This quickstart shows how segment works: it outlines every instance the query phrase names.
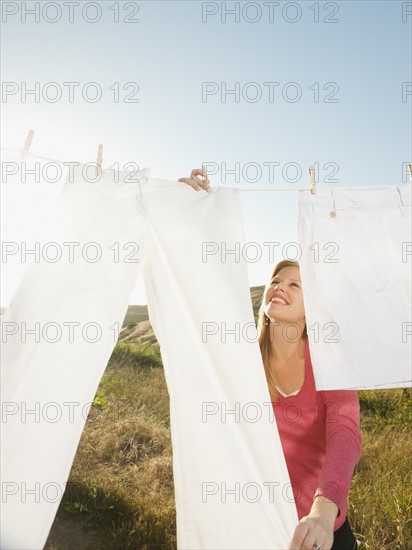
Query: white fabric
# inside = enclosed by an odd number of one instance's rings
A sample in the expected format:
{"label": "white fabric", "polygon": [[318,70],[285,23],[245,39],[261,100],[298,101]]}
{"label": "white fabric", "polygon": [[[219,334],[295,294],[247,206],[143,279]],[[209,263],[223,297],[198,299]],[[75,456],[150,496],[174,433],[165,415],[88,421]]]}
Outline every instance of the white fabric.
{"label": "white fabric", "polygon": [[412,338],[411,285],[412,246],[411,239],[411,185],[402,185],[391,189],[377,190],[332,190],[318,189],[315,194],[302,190],[298,195],[298,239],[302,255],[300,266],[312,363],[317,390],[390,388],[410,386],[412,375],[411,342]]}
{"label": "white fabric", "polygon": [[300,392],[300,389],[297,390],[289,394],[284,393],[277,385],[276,387],[277,389],[280,394],[285,397],[288,397],[296,395]]}
{"label": "white fabric", "polygon": [[[245,262],[229,254],[223,262],[220,253],[223,242],[229,251],[245,241],[239,189],[213,187],[211,193],[197,193],[182,183],[151,178],[148,168],[133,176],[104,169],[102,178],[94,184],[83,177],[81,165],[75,172],[75,180],[66,182],[59,211],[68,228],[50,240],[98,243],[104,253],[96,264],[82,260],[32,263],[2,318],[2,549],[42,549],[57,510],[93,397],[117,339],[116,326],[121,326],[135,281],[142,267],[148,299],[149,315],[159,342],[170,396],[178,549],[286,549],[298,521],[286,466],[270,402],[261,356],[253,328],[253,315]],[[405,386],[410,379],[407,347],[400,339],[400,322],[409,322],[410,287],[406,281],[411,259],[404,263],[400,257],[402,242],[410,240],[410,188],[403,186],[395,190],[371,193],[324,191],[299,193],[298,235],[302,251],[301,268],[312,359],[317,389]],[[21,338],[22,322],[29,328],[54,322],[63,332],[58,342],[47,342],[41,332],[37,342],[29,335],[25,343]],[[67,322],[80,323],[80,329],[93,322],[100,326],[101,338],[92,344],[74,327],[75,341],[68,340]],[[326,343],[325,323],[339,324],[339,343]],[[325,263],[327,241],[339,244],[338,263]],[[309,247],[319,242],[320,260],[315,263]],[[201,257],[204,244],[217,253]],[[213,493],[202,499],[202,489],[208,489]],[[6,335],[5,331],[14,327],[18,332]],[[310,328],[319,325],[320,337]],[[116,249],[121,257],[114,262]]]}
{"label": "white fabric", "polygon": [[[72,182],[67,179],[60,208],[61,215],[72,221],[65,237],[56,242],[78,242],[80,251],[86,243],[97,242],[103,252],[100,262],[90,263],[77,253],[72,263],[66,253],[59,262],[51,263],[43,259],[31,265],[2,317],[2,374],[1,477],[2,482],[1,549],[38,549],[43,548],[60,502],[91,403],[116,341],[114,325],[123,321],[141,263],[114,262],[111,246],[118,241],[120,250],[131,240],[143,245],[146,229],[146,218],[136,198],[137,183],[115,183],[108,170],[103,179],[94,184],[79,177],[79,168]],[[37,325],[39,337],[27,336],[25,343],[22,336],[24,322],[29,330]],[[101,329],[101,337],[93,343],[96,333],[93,326],[82,336],[89,322]],[[54,338],[53,322],[62,335],[57,342],[48,342],[45,338]],[[74,339],[71,343],[67,323],[80,323],[74,330]]]}
{"label": "white fabric", "polygon": [[[240,197],[237,189],[214,188],[211,193],[196,193],[185,184],[151,178],[148,170],[138,173],[138,181],[126,181],[127,173],[121,173],[115,182],[112,170],[103,170],[103,177],[94,184],[83,177],[81,165],[75,172],[74,181],[67,181],[62,195],[61,212],[71,223],[63,242],[98,243],[103,251],[101,260],[93,264],[84,260],[32,263],[2,318],[2,472],[1,549],[28,550],[43,548],[58,507],[93,397],[117,339],[112,328],[124,320],[129,298],[142,264],[150,318],[159,341],[170,398],[178,549],[287,549],[298,520],[287,470],[273,413],[258,344],[230,336],[222,338],[223,323],[230,330],[254,326],[246,265],[230,259],[223,263],[218,254],[202,259],[202,243],[244,242]],[[42,330],[47,322],[63,329],[68,322],[80,323],[80,330],[93,321],[100,326],[101,338],[91,344],[76,328],[71,342],[66,329],[58,342],[46,342],[41,332],[37,342],[30,335],[24,343],[19,332],[24,321],[30,329],[37,322]],[[138,263],[125,262],[138,245]],[[114,261],[113,243],[117,243],[121,261]],[[214,334],[204,335],[205,322]],[[4,336],[13,326],[18,332]],[[37,408],[37,416],[24,413]],[[210,414],[202,417],[203,404]]]}

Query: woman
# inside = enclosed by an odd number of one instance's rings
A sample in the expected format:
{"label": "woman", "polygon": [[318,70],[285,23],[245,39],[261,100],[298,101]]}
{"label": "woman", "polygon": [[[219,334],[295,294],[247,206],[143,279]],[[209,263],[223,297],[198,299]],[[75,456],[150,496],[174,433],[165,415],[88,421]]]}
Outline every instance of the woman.
{"label": "woman", "polygon": [[[258,318],[259,342],[268,385],[298,513],[299,523],[294,532],[290,547],[294,550],[353,550],[358,547],[347,518],[347,497],[354,468],[360,458],[361,448],[360,411],[357,391],[348,390],[316,391],[308,343],[302,287],[299,266],[296,261],[284,260],[276,265],[265,288]],[[209,179],[200,179],[203,170],[194,169],[189,177],[177,180],[191,185],[196,190],[208,189]]]}

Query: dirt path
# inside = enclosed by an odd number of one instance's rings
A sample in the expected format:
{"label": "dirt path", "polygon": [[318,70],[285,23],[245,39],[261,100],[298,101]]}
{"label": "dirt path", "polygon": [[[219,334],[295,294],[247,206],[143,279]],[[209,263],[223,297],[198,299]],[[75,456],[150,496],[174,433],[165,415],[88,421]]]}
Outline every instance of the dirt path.
{"label": "dirt path", "polygon": [[98,548],[96,536],[95,532],[87,531],[78,522],[71,520],[64,520],[56,518],[53,524],[45,546],[43,550],[97,550]]}

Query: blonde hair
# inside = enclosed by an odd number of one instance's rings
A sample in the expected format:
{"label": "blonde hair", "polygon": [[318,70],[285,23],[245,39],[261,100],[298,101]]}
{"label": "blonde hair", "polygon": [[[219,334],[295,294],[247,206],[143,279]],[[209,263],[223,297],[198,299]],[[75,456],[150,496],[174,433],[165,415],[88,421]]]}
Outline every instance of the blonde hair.
{"label": "blonde hair", "polygon": [[[271,399],[273,402],[277,402],[280,395],[276,388],[278,381],[274,370],[270,368],[271,343],[270,338],[270,321],[267,326],[265,320],[268,319],[264,311],[266,306],[265,299],[266,293],[270,286],[272,280],[281,269],[285,267],[292,266],[299,267],[299,263],[291,260],[281,260],[273,269],[269,281],[265,287],[260,308],[258,314],[258,326],[260,331],[258,339],[268,385]],[[307,338],[307,330],[306,323],[302,335],[302,339]]]}

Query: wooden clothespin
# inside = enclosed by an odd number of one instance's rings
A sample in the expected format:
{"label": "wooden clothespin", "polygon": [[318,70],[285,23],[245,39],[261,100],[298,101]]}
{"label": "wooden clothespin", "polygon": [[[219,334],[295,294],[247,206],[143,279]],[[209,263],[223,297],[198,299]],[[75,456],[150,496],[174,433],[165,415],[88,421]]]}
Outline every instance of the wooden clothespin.
{"label": "wooden clothespin", "polygon": [[409,173],[412,180],[412,163],[409,163],[408,166]]}
{"label": "wooden clothespin", "polygon": [[102,172],[102,167],[101,169],[102,163],[102,158],[103,144],[99,144],[98,149],[97,157],[96,162],[96,177],[100,176]]}
{"label": "wooden clothespin", "polygon": [[32,129],[30,129],[26,138],[26,140],[23,149],[21,153],[21,159],[25,159],[27,157],[32,141],[34,134],[34,130]]}
{"label": "wooden clothespin", "polygon": [[207,170],[204,164],[202,162],[202,170],[203,182],[208,184],[207,188],[206,189],[207,192],[211,192],[211,188],[209,182],[207,174]]}
{"label": "wooden clothespin", "polygon": [[310,168],[309,166],[310,184],[310,190],[312,194],[316,194],[316,188],[315,173],[315,169],[312,165]]}

